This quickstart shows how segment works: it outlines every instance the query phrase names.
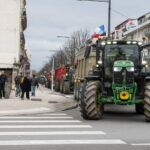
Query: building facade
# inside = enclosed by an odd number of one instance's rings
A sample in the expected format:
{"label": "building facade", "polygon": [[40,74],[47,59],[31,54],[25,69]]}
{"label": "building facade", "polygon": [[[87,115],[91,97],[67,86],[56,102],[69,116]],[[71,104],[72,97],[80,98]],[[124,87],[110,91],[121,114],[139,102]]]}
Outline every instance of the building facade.
{"label": "building facade", "polygon": [[[143,15],[136,19],[128,19],[123,22],[117,26],[116,25],[115,30],[116,31],[112,32],[112,38],[115,39],[126,39],[142,41],[143,43],[143,45],[150,45],[150,12],[148,13],[147,13]],[[143,57],[144,55],[143,59],[147,59],[150,65],[150,46],[148,46],[148,48],[147,46],[143,52]]]}
{"label": "building facade", "polygon": [[[7,88],[8,86],[9,90],[11,87],[14,87],[14,79],[17,74],[22,71],[22,67],[23,69],[27,62],[29,64],[28,58],[26,56],[25,41],[24,32],[27,27],[26,5],[26,0],[0,0],[0,16],[1,20],[0,27],[0,70],[4,70],[7,75],[9,80]],[[26,60],[28,61],[23,61]]]}

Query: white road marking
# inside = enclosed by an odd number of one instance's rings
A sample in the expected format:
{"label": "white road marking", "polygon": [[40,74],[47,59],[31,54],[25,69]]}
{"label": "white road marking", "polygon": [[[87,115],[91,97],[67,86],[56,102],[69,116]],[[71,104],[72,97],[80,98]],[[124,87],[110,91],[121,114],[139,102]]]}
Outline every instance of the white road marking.
{"label": "white road marking", "polygon": [[150,143],[140,143],[138,144],[130,144],[133,146],[150,146]]}
{"label": "white road marking", "polygon": [[14,113],[20,113],[33,112],[37,112],[38,111],[39,112],[44,111],[48,111],[51,109],[44,107],[40,107],[38,108],[28,109],[14,110],[0,111],[0,114],[5,114],[9,113],[13,114]]}
{"label": "white road marking", "polygon": [[37,116],[31,117],[27,117],[21,116],[23,117],[0,117],[0,119],[71,119],[74,117],[62,116],[58,116],[54,117],[54,116],[47,117],[43,116],[39,117]]}
{"label": "white road marking", "polygon": [[100,140],[20,140],[14,141],[16,140],[12,141],[0,141],[0,146],[11,146],[15,145],[13,146],[20,145],[78,145],[76,144],[80,145],[87,144],[85,145],[89,144],[87,145],[91,144],[95,145],[104,144],[112,144],[110,145],[117,144],[127,144],[123,141],[118,139],[102,139]]}
{"label": "white road marking", "polygon": [[54,128],[52,129],[59,128],[61,129],[66,128],[72,128],[70,129],[75,128],[92,128],[92,126],[88,125],[0,125],[0,129],[18,129],[16,128],[20,129],[18,128],[23,129],[27,129],[38,128],[42,129],[43,128]]}
{"label": "white road marking", "polygon": [[53,114],[37,114],[40,115],[44,115],[57,116],[66,116],[68,114],[57,113],[59,114],[55,114],[51,113]]}
{"label": "white road marking", "polygon": [[82,121],[78,120],[3,120],[5,121],[0,120],[0,123],[79,123]]}
{"label": "white road marking", "polygon": [[7,136],[12,135],[105,135],[107,134],[102,131],[52,131],[50,132],[0,132],[0,136],[9,135]]}

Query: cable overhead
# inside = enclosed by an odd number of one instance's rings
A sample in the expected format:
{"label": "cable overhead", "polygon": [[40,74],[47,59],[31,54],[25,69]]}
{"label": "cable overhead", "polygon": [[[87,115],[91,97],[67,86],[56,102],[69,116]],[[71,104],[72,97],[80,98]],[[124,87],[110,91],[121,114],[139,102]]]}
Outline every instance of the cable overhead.
{"label": "cable overhead", "polygon": [[120,15],[121,16],[125,17],[125,18],[129,19],[129,17],[122,13],[112,8],[112,11]]}

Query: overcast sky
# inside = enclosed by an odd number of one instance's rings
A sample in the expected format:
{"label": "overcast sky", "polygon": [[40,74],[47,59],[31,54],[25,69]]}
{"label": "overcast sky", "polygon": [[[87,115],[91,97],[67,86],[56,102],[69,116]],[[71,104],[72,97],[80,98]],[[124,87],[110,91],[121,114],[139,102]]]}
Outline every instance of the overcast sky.
{"label": "overcast sky", "polygon": [[[70,35],[74,31],[78,29],[89,29],[93,33],[97,27],[104,24],[107,29],[107,19],[108,7],[107,3],[87,2],[80,2],[76,0],[27,0],[27,12],[28,26],[25,32],[27,46],[30,50],[32,55],[32,59],[31,63],[32,65],[32,69],[36,69],[38,70],[42,68],[42,67],[48,60],[47,56],[51,56],[53,54],[48,51],[51,50],[55,50],[59,49],[65,40],[66,39],[60,39],[55,36],[60,35]],[[150,11],[150,0],[112,0],[112,9],[120,12],[126,16],[130,18],[136,18]],[[127,18],[113,11],[112,14],[112,29]]]}

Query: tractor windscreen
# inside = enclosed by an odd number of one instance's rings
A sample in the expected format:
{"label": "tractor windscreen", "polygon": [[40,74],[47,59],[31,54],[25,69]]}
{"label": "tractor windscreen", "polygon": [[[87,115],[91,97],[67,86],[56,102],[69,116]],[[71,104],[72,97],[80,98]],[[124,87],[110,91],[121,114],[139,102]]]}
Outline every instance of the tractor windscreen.
{"label": "tractor windscreen", "polygon": [[139,59],[139,46],[137,45],[106,45],[104,51],[104,60],[105,74],[106,76],[111,78],[112,74],[112,70],[114,62],[117,60],[128,60],[133,61],[135,65],[138,65],[140,60]]}

